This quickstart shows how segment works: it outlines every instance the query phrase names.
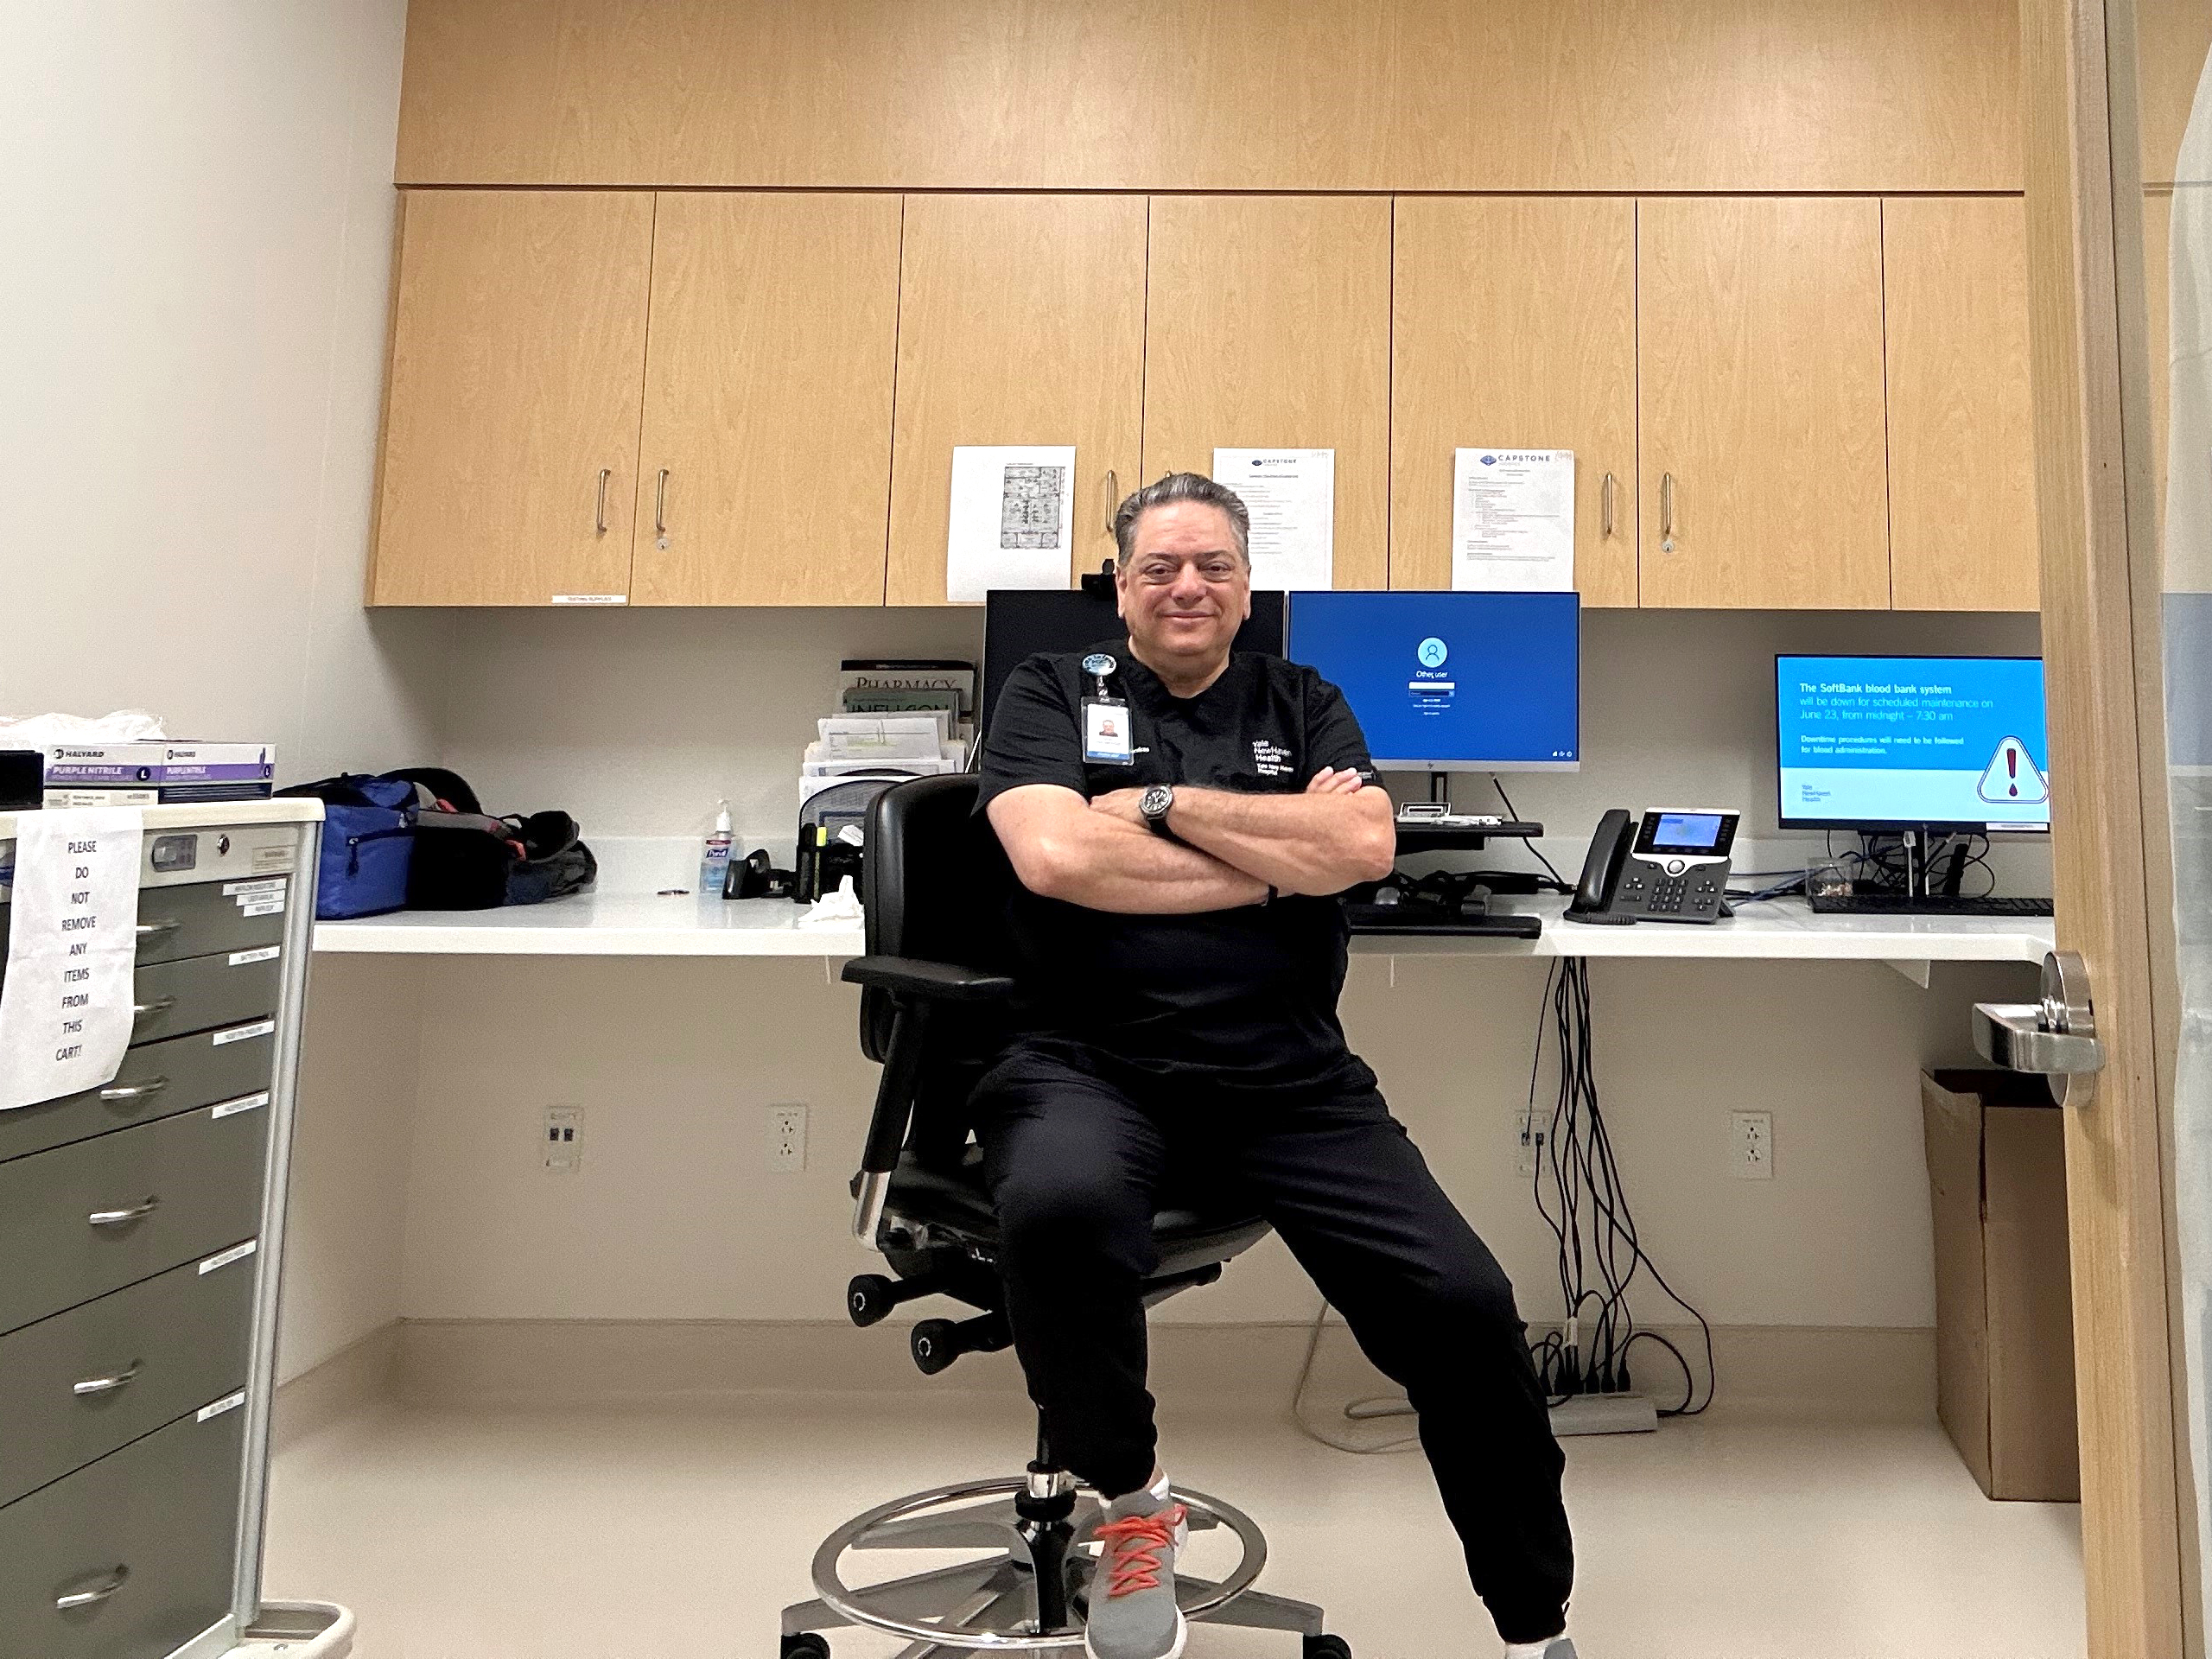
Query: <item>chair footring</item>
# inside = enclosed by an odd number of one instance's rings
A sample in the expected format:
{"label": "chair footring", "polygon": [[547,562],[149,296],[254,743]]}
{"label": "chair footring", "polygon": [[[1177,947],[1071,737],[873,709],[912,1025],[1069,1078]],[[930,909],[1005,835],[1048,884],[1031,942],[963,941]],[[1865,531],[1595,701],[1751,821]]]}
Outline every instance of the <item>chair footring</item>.
{"label": "chair footring", "polygon": [[[898,1659],[960,1659],[976,1652],[1023,1652],[1074,1649],[1084,1639],[1069,1605],[1086,1589],[1092,1558],[1078,1548],[1095,1527],[1100,1510],[1095,1493],[1082,1492],[1065,1522],[1024,1522],[1013,1501],[1029,1484],[1020,1477],[938,1488],[893,1501],[855,1518],[829,1535],[816,1554],[811,1572],[817,1599],[786,1608],[781,1618],[787,1653],[792,1638],[830,1630],[866,1628],[904,1637],[909,1644]],[[1178,1490],[1194,1532],[1224,1528],[1236,1534],[1243,1553],[1234,1569],[1218,1580],[1178,1575],[1178,1598],[1188,1618],[1243,1628],[1319,1635],[1323,1615],[1318,1606],[1251,1591],[1266,1560],[1265,1537],[1248,1516],[1216,1498]],[[995,1549],[992,1556],[876,1584],[849,1585],[841,1570],[848,1552],[883,1549]],[[1052,1627],[1039,1628],[1040,1600]],[[1039,1586],[1039,1568],[1055,1582]]]}

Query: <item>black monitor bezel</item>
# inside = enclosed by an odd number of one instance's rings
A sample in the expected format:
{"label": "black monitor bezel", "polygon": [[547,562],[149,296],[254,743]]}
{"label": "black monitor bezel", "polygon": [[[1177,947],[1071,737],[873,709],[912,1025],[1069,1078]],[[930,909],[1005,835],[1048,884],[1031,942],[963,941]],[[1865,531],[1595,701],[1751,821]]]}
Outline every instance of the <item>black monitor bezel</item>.
{"label": "black monitor bezel", "polygon": [[[1955,834],[2048,836],[2050,823],[2028,824],[1980,820],[1831,818],[1789,817],[1783,810],[1780,732],[1780,663],[1786,659],[1853,656],[1904,663],[1925,661],[2046,662],[2040,655],[1985,652],[1776,652],[1770,683],[1774,720],[1771,747],[1777,828],[1782,830],[1842,830],[1858,833],[1895,834],[1925,831]],[[2046,671],[2045,735],[2048,745],[2048,678]]]}

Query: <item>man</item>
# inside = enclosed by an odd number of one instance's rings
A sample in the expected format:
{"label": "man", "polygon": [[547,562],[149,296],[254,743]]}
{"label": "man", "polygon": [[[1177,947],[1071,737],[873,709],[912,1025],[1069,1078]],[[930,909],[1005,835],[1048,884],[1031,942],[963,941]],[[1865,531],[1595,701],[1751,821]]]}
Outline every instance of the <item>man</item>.
{"label": "man", "polygon": [[1185,1634],[1172,1588],[1185,1517],[1157,1461],[1140,1284],[1154,1264],[1149,1223],[1164,1185],[1248,1195],[1346,1319],[1368,1357],[1409,1392],[1426,1449],[1473,1580],[1514,1659],[1575,1659],[1563,1632],[1573,1553],[1559,1485],[1563,1465],[1506,1276],[1438,1185],[1344,1038],[1336,1009],[1346,966],[1346,928],[1332,894],[1391,869],[1395,818],[1343,696],[1308,669],[1230,648],[1249,610],[1249,517],[1239,498],[1211,479],[1174,473],[1129,496],[1116,512],[1118,609],[1128,636],[1077,653],[1033,657],[1009,678],[988,729],[980,801],[1021,883],[1012,916],[1031,1011],[1027,1031],[978,1087],[979,1134],[1001,1228],[1014,1344],[1055,1454],[1109,1502],[1085,1638],[1093,1659],[1175,1659]]}

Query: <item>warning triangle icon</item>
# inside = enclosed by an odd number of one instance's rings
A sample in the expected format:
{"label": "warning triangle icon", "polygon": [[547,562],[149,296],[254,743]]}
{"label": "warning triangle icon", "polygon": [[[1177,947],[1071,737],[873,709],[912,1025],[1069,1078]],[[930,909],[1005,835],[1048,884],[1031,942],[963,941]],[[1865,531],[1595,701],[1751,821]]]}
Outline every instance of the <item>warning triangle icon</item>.
{"label": "warning triangle icon", "polygon": [[2011,735],[2001,739],[1980,781],[1977,792],[1982,801],[1999,804],[2042,803],[2049,798],[2047,782],[2028,755],[2022,741]]}

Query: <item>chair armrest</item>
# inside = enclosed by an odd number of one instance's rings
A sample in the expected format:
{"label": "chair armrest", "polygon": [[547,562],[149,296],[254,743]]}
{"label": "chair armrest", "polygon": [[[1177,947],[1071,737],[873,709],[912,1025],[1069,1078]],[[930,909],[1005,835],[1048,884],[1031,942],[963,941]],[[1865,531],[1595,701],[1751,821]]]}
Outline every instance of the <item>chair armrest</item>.
{"label": "chair armrest", "polygon": [[871,955],[846,962],[841,976],[845,982],[930,1001],[973,1002],[1005,1000],[1013,995],[1016,982],[1008,976],[925,959]]}

